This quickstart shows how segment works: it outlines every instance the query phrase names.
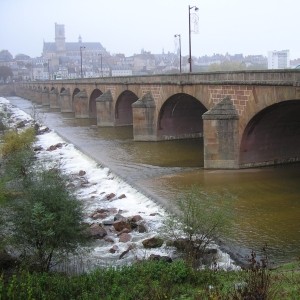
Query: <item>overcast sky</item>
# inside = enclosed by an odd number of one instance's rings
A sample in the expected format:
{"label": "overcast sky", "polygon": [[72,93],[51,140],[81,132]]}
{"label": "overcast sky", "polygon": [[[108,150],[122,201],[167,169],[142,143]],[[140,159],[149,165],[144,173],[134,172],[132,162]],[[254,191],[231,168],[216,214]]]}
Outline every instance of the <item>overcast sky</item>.
{"label": "overcast sky", "polygon": [[14,55],[22,53],[35,57],[41,55],[43,47],[43,42],[54,42],[54,23],[65,24],[66,42],[77,42],[80,34],[84,42],[100,42],[111,54],[123,53],[127,56],[139,53],[143,49],[154,54],[171,52],[175,52],[175,41],[174,34],[181,34],[182,55],[188,55],[188,28],[189,6],[198,6],[199,28],[199,34],[192,34],[192,55],[198,56],[209,55],[216,53],[225,54],[262,54],[266,56],[269,50],[290,50],[291,59],[300,58],[300,0],[189,0],[60,0],[0,0],[0,50],[7,49]]}

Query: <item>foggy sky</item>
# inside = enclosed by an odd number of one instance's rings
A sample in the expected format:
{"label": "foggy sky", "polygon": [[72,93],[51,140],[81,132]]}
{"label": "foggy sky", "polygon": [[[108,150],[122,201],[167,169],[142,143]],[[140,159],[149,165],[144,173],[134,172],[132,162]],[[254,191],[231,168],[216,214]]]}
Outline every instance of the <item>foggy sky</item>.
{"label": "foggy sky", "polygon": [[65,24],[66,42],[77,42],[80,34],[84,42],[100,42],[111,54],[118,53],[123,53],[127,56],[140,53],[142,48],[154,54],[171,52],[175,52],[175,41],[174,34],[181,34],[182,48],[182,55],[188,55],[188,23],[189,5],[198,7],[199,25],[199,34],[192,34],[192,55],[196,56],[211,55],[215,53],[226,54],[261,54],[267,56],[267,52],[271,50],[290,50],[291,59],[300,58],[300,0],[197,0],[81,0],[0,0],[0,50],[7,49],[14,55],[22,53],[35,57],[41,55],[43,47],[43,42],[54,42],[54,23]]}

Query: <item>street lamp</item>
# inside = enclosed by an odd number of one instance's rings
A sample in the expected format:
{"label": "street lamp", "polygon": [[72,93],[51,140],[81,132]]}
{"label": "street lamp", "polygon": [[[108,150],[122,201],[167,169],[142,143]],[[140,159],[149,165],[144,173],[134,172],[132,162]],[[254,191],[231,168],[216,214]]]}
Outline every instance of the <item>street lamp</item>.
{"label": "street lamp", "polygon": [[194,6],[190,6],[189,4],[189,57],[188,61],[190,65],[190,72],[192,72],[192,63],[191,46],[191,9],[195,9],[193,10],[198,11],[198,7]]}
{"label": "street lamp", "polygon": [[80,52],[81,66],[81,78],[83,78],[82,63],[82,50],[86,48],[85,46],[80,46]]}
{"label": "street lamp", "polygon": [[175,34],[174,37],[178,37],[179,39],[179,54],[180,68],[180,74],[182,71],[181,64],[182,66],[181,61],[181,35],[179,34]]}
{"label": "street lamp", "polygon": [[50,70],[50,59],[48,59],[48,79],[50,80],[51,79]]}
{"label": "street lamp", "polygon": [[100,58],[100,63],[101,73],[101,77],[103,77],[103,73],[102,64],[102,53],[99,54]]}

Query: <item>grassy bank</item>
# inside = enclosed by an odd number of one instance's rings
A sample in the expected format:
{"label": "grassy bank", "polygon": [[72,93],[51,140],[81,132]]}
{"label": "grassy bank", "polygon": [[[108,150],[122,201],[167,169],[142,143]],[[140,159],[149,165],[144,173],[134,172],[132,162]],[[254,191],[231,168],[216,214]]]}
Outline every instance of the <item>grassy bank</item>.
{"label": "grassy bank", "polygon": [[99,269],[91,273],[73,276],[55,273],[30,273],[26,271],[19,272],[14,275],[6,276],[2,275],[0,282],[0,299],[110,299],[136,299],[144,300],[167,299],[294,299],[299,299],[300,291],[300,282],[299,263],[290,264],[271,271],[262,269],[237,271],[205,270],[194,270],[182,261],[177,261],[172,263],[149,261],[135,263],[130,266],[125,266],[118,268]]}

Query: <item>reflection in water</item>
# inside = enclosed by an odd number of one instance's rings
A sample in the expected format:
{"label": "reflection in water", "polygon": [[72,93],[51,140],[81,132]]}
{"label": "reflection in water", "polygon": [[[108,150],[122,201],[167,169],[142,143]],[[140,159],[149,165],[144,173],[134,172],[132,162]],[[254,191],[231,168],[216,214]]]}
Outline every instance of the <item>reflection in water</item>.
{"label": "reflection in water", "polygon": [[[178,193],[182,192],[191,185],[196,185],[208,191],[221,191],[225,189],[236,197],[232,207],[234,211],[234,229],[226,239],[240,251],[249,254],[251,250],[259,250],[267,243],[275,262],[281,262],[300,257],[300,164],[288,165],[280,167],[231,171],[219,171],[203,170],[203,140],[197,139],[156,142],[133,142],[132,126],[99,128],[96,126],[96,120],[82,119],[74,119],[72,114],[63,114],[43,108],[41,111],[42,119],[49,127],[74,144],[87,154],[105,165],[109,166],[111,170],[153,197],[163,199],[171,206]],[[31,112],[31,102],[18,98],[12,98],[11,102],[27,112]]]}

